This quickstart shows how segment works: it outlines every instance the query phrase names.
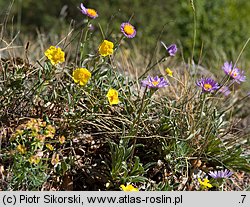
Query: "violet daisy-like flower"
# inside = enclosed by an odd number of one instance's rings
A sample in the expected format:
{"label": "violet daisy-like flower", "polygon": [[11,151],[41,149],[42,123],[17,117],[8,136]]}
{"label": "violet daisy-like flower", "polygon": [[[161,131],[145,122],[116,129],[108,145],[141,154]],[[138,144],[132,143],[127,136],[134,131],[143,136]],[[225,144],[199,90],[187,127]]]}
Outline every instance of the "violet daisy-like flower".
{"label": "violet daisy-like flower", "polygon": [[81,6],[81,12],[87,16],[93,19],[96,19],[94,18],[98,17],[98,12],[97,14],[96,10],[84,7],[84,6],[81,2],[80,8]]}
{"label": "violet daisy-like flower", "polygon": [[211,171],[208,173],[211,177],[215,179],[224,178],[229,178],[232,174],[233,176],[233,172],[227,169],[223,170],[217,171]]}
{"label": "violet daisy-like flower", "polygon": [[202,92],[211,92],[211,93],[215,91],[220,87],[218,83],[212,79],[210,78],[202,78],[196,82],[196,85],[201,87],[202,88]]}
{"label": "violet daisy-like flower", "polygon": [[144,80],[141,82],[143,87],[155,88],[159,88],[166,87],[168,85],[169,85],[167,81],[162,77],[159,78],[158,76],[154,77],[147,76],[149,77],[145,80]]}
{"label": "violet daisy-like flower", "polygon": [[238,68],[234,67],[233,66],[232,62],[228,63],[230,62],[225,62],[223,66],[222,67],[222,68],[227,75],[228,75],[238,83],[243,82],[245,81],[246,77],[244,74],[244,71],[240,71]]}
{"label": "violet daisy-like flower", "polygon": [[134,38],[136,34],[136,31],[135,27],[128,22],[124,22],[126,23],[122,23],[120,28],[122,33],[128,38]]}
{"label": "violet daisy-like flower", "polygon": [[176,44],[172,44],[169,46],[167,47],[161,40],[161,43],[165,48],[169,54],[171,56],[175,56],[176,53],[178,49],[177,48]]}

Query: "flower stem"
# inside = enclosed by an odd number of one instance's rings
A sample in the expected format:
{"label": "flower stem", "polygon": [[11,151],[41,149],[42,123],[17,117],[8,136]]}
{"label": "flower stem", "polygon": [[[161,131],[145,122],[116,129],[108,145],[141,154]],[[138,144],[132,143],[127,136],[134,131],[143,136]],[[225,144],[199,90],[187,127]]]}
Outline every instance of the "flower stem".
{"label": "flower stem", "polygon": [[[134,140],[132,149],[131,153],[130,162],[132,162],[134,154],[137,138],[137,136],[136,138],[138,132],[139,126],[141,115],[144,109],[147,104],[148,100],[144,105],[145,96],[146,97],[147,88],[146,86],[142,99],[141,107],[140,107],[138,115],[136,119],[134,120],[133,125],[131,129],[131,133],[130,131],[129,136],[134,136]],[[135,127],[136,124],[136,129]]]}

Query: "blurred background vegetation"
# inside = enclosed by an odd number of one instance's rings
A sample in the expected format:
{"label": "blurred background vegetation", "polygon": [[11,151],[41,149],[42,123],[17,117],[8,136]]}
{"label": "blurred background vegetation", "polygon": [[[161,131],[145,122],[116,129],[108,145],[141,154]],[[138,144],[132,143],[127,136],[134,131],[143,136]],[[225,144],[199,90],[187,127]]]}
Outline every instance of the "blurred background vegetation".
{"label": "blurred background vegetation", "polygon": [[[193,10],[191,6],[191,0],[104,0],[100,1],[82,0],[42,0],[38,1],[30,0],[14,0],[9,17],[9,27],[14,28],[22,33],[36,36],[38,31],[47,35],[52,34],[58,34],[67,29],[72,20],[80,27],[86,17],[79,10],[79,6],[81,2],[87,7],[96,9],[99,14],[98,20],[93,21],[93,25],[97,28],[99,23],[104,28],[108,25],[109,32],[119,33],[120,22],[128,21],[131,17],[131,23],[136,26],[138,33],[137,38],[130,42],[137,44],[144,53],[152,52],[156,44],[161,40],[167,44],[176,43],[184,52],[183,54],[186,61],[192,56],[194,21],[194,17]],[[197,34],[194,57],[196,64],[199,59],[203,66],[209,69],[219,69],[225,60],[230,60],[235,61],[244,44],[250,36],[250,0],[218,0],[214,1],[200,0],[194,0],[196,14],[197,26],[196,34]],[[246,71],[249,66],[250,50],[248,45],[238,66]],[[3,21],[11,1],[5,0],[0,0],[1,14],[1,18]]]}

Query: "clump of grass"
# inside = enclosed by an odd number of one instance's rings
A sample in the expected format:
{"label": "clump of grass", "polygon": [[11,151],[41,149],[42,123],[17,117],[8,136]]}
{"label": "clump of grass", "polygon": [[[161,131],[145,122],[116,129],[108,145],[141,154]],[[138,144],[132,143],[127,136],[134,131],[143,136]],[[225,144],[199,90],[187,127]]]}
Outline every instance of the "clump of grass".
{"label": "clump of grass", "polygon": [[[100,25],[101,36],[95,37],[90,26],[92,21],[98,21],[99,16],[88,14],[88,10],[82,5],[83,14],[88,16],[87,24],[75,37],[68,36],[68,42],[60,47],[49,46],[44,52],[47,59],[37,61],[36,65],[28,64],[18,65],[12,62],[1,61],[0,81],[1,143],[1,160],[2,189],[27,190],[48,189],[107,190],[127,189],[152,190],[219,190],[235,178],[208,179],[210,171],[228,169],[235,173],[239,171],[249,172],[249,157],[243,153],[245,139],[232,125],[232,114],[239,103],[246,99],[248,94],[241,99],[237,96],[237,91],[245,76],[233,65],[229,71],[224,68],[224,79],[223,70],[213,78],[200,75],[199,66],[177,63],[178,50],[175,44],[167,46],[163,44],[165,51],[164,57],[158,58],[157,54],[145,64],[145,70],[137,70],[129,54],[125,55],[124,44],[136,37],[136,28],[130,24],[121,23],[122,30],[104,32]],[[127,63],[133,71],[138,71],[134,76],[129,76],[123,69]],[[168,65],[175,60],[177,62],[174,69]],[[69,46],[77,51],[70,54]],[[172,69],[161,70],[166,65]],[[93,38],[99,42],[92,42]]]}

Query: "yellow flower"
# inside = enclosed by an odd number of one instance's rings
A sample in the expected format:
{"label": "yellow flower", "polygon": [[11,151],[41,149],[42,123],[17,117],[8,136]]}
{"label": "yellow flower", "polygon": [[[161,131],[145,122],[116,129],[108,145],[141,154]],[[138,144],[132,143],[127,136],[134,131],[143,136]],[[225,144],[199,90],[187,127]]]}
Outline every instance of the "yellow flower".
{"label": "yellow flower", "polygon": [[22,154],[25,154],[26,153],[26,149],[24,145],[19,144],[16,149]]}
{"label": "yellow flower", "polygon": [[28,161],[32,164],[38,164],[40,162],[41,158],[39,156],[35,155],[34,155],[30,157]]}
{"label": "yellow flower", "polygon": [[106,96],[107,97],[110,104],[110,105],[117,104],[119,103],[118,92],[119,91],[115,91],[117,90],[111,88],[111,90],[110,88]]}
{"label": "yellow flower", "polygon": [[210,181],[206,178],[205,177],[204,181],[201,181],[200,177],[199,179],[198,177],[198,181],[203,188],[209,188],[214,187],[208,182]]}
{"label": "yellow flower", "polygon": [[53,138],[56,130],[54,129],[56,128],[51,125],[48,125],[46,128],[45,134],[47,138],[48,137]]}
{"label": "yellow flower", "polygon": [[61,49],[61,48],[53,46],[49,46],[51,47],[45,51],[45,55],[50,61],[52,65],[58,64],[59,63],[63,63],[65,60],[65,54]]}
{"label": "yellow flower", "polygon": [[51,164],[54,165],[58,164],[60,159],[59,158],[59,154],[55,154],[55,153],[52,155]]}
{"label": "yellow flower", "polygon": [[166,72],[168,76],[173,77],[173,71],[170,69],[168,68],[164,71]]}
{"label": "yellow flower", "polygon": [[53,152],[54,148],[51,144],[47,143],[46,146],[51,152],[52,150]]}
{"label": "yellow flower", "polygon": [[65,141],[65,137],[64,136],[60,136],[59,139],[60,144],[63,144]]}
{"label": "yellow flower", "polygon": [[91,77],[91,73],[85,68],[78,68],[74,70],[73,73],[73,79],[75,83],[79,83],[79,85],[83,86],[87,84],[88,81]]}
{"label": "yellow flower", "polygon": [[105,56],[113,54],[113,50],[114,44],[111,42],[107,40],[104,40],[99,47],[99,52],[101,56]]}
{"label": "yellow flower", "polygon": [[122,185],[120,185],[120,189],[121,187],[123,191],[139,191],[137,187],[136,189],[133,185],[130,184],[126,186]]}

